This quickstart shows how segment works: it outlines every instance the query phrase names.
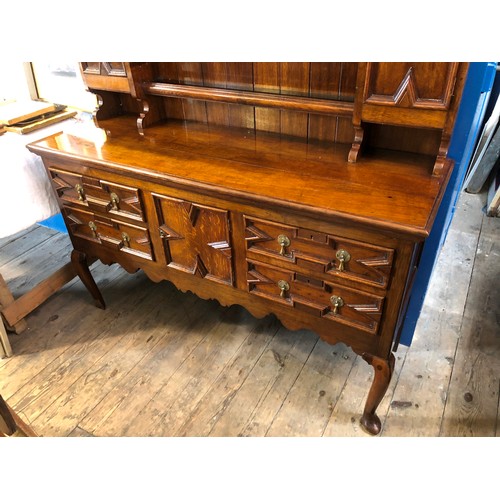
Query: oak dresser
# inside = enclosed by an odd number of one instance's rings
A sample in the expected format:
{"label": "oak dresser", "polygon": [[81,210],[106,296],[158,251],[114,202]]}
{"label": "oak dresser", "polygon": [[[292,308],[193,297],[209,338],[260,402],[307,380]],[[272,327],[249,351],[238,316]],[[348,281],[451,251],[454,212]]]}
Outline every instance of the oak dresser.
{"label": "oak dresser", "polygon": [[311,329],[328,343],[344,342],[373,367],[374,375],[360,422],[368,433],[378,434],[382,425],[375,412],[387,388],[395,365],[394,355],[422,245],[429,234],[454,163],[446,157],[468,67],[467,63],[266,63],[144,63],[88,62],[79,64],[87,88],[98,96],[99,105],[94,114],[95,136],[59,133],[28,145],[29,150],[41,156],[55,191],[73,246],[72,261],[81,279],[101,308],[105,304],[88,268],[88,260],[96,258],[107,264],[118,263],[131,273],[141,268],[153,281],[167,280],[204,298],[214,298],[224,305],[238,303],[260,318],[273,312],[288,329]]}

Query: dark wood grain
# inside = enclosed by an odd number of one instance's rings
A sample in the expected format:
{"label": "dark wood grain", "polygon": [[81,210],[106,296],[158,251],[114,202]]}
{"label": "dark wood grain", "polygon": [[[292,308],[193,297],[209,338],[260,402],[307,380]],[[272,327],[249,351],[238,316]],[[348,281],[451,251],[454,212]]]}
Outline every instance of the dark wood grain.
{"label": "dark wood grain", "polygon": [[[253,63],[249,62],[232,62],[226,64],[227,84],[227,88],[242,91],[253,92],[254,83],[253,78]],[[231,127],[243,127],[249,129],[255,129],[255,111],[253,106],[229,105],[229,123]]]}
{"label": "dark wood grain", "polygon": [[105,303],[101,293],[96,284],[89,269],[88,259],[86,254],[75,249],[72,252],[71,257],[71,261],[77,274],[94,299],[96,306],[102,309],[105,309]]}
{"label": "dark wood grain", "polygon": [[369,354],[364,354],[363,358],[373,367],[374,371],[373,381],[369,393],[366,403],[363,415],[360,420],[361,425],[369,433],[375,435],[379,433],[381,429],[381,423],[379,418],[375,412],[385,393],[389,384],[395,364],[395,358],[392,353],[388,360],[378,358]]}
{"label": "dark wood grain", "polygon": [[[254,91],[269,94],[264,102],[269,102],[276,98],[275,94],[280,94],[280,67],[279,63],[270,63],[254,62],[253,66],[254,70]],[[255,107],[255,116],[256,130],[268,132],[280,132],[281,113],[280,109],[270,109],[259,107]]]}
{"label": "dark wood grain", "polygon": [[[296,62],[292,63],[280,63],[281,83],[281,95],[297,95],[307,97],[309,96],[309,84],[310,70],[309,63],[301,63]],[[308,133],[308,115],[298,112],[290,110],[285,110],[281,115],[281,134],[303,137],[307,137]]]}
{"label": "dark wood grain", "polygon": [[[201,62],[183,62],[181,63],[173,63],[176,68],[179,83],[187,85],[203,85],[203,75]],[[184,119],[198,121],[202,123],[207,123],[207,112],[206,103],[197,100],[187,99],[183,99],[181,102],[183,109]],[[167,79],[171,77],[167,71],[166,75]]]}
{"label": "dark wood grain", "polygon": [[[340,91],[340,82],[342,70],[342,63],[311,63],[310,68],[310,97],[324,99],[338,99]],[[311,114],[309,118],[309,125],[308,136],[314,139],[334,141],[337,130],[337,117],[333,116],[327,116],[315,114]]]}
{"label": "dark wood grain", "polygon": [[[208,63],[202,63],[203,82],[206,87],[225,88],[227,85],[227,70],[225,62],[213,63]],[[219,102],[212,102],[210,101],[206,103],[207,111],[207,121],[216,125],[229,125],[229,108],[227,103]]]}

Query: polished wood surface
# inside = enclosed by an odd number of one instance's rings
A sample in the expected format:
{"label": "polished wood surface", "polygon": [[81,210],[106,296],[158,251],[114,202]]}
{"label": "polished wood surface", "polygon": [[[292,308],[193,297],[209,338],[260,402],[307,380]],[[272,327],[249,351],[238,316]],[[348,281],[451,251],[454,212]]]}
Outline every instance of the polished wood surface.
{"label": "polished wood surface", "polygon": [[[329,344],[344,343],[373,366],[374,376],[361,422],[366,431],[376,435],[381,429],[376,411],[388,388],[395,365],[391,350],[395,347],[423,240],[428,236],[454,163],[445,158],[447,124],[453,119],[463,79],[453,75],[464,75],[464,64],[396,65],[392,74],[389,63],[350,64],[276,63],[164,63],[123,63],[131,89],[128,97],[112,86],[100,92],[102,113],[94,115],[99,129],[56,134],[27,147],[42,157],[61,205],[73,246],[72,261],[81,279],[101,307],[105,304],[86,262],[96,257],[106,264],[118,263],[131,273],[141,268],[153,281],[169,280],[178,288],[227,305],[240,304],[260,319],[273,312],[287,329],[311,329]],[[422,132],[400,146],[386,134],[384,150],[365,133],[366,121],[375,126],[435,128],[440,151],[420,147]],[[366,114],[366,104],[379,106],[376,120]],[[336,126],[334,136],[324,135],[334,119]],[[392,91],[400,76],[405,82]],[[421,79],[436,79],[420,86]],[[437,112],[445,118],[433,122]],[[384,116],[397,111],[388,122]],[[346,129],[344,119],[352,120]]]}
{"label": "polished wood surface", "polygon": [[[368,224],[372,227],[414,234],[419,237],[428,235],[437,208],[436,204],[447,178],[431,176],[433,157],[386,150],[373,152],[352,165],[346,161],[349,146],[307,143],[299,139],[283,140],[282,136],[263,132],[254,135],[249,130],[224,127],[207,127],[198,123],[170,121],[168,127],[156,126],[147,130],[145,136],[139,138],[126,116],[107,121],[111,132],[107,137],[103,135],[96,141],[74,135],[58,134],[30,146],[30,150],[59,161],[70,159],[88,159],[99,163],[99,167],[106,171],[134,175],[142,180],[170,182],[219,195],[227,194],[232,198],[257,199],[321,218],[337,217],[341,220]],[[451,162],[447,162],[447,175],[451,170]]]}
{"label": "polished wood surface", "polygon": [[227,103],[284,109],[325,114],[335,114],[341,116],[351,116],[353,112],[354,107],[352,103],[336,101],[316,99],[307,97],[303,98],[286,95],[271,95],[264,93],[258,93],[249,91],[237,90],[212,89],[189,85],[172,84],[151,82],[144,84],[144,89],[146,94],[168,97],[190,98],[199,100],[223,102]]}
{"label": "polished wood surface", "polygon": [[[346,143],[351,143],[353,138],[350,117],[339,116],[332,110],[339,109],[341,115],[352,114],[356,81],[357,63],[307,62],[247,62],[215,63],[179,62],[175,63],[155,63],[151,69],[151,80],[144,83],[145,90],[150,87],[164,88],[178,95],[192,92],[198,96],[202,93],[212,99],[224,96],[234,102],[247,100],[248,105],[222,104],[191,99],[165,98],[162,101],[166,119],[192,120],[211,125],[224,125],[296,135],[300,137]],[[298,113],[292,109],[297,107],[306,109],[315,107],[323,113]]]}

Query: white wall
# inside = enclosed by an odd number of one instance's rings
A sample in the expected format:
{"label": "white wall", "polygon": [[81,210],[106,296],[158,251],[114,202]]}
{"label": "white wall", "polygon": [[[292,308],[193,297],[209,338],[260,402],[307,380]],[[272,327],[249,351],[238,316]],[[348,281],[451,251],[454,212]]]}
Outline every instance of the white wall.
{"label": "white wall", "polygon": [[13,99],[18,100],[27,99],[31,99],[24,69],[23,62],[9,61],[2,61],[0,64],[0,102],[4,99]]}

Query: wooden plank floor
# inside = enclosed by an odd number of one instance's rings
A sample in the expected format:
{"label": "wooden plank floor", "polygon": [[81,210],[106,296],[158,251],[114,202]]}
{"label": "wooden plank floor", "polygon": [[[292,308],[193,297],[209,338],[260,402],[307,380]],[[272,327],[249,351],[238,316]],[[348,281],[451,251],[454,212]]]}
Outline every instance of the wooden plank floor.
{"label": "wooden plank floor", "polygon": [[[372,376],[372,368],[344,345],[329,346],[307,330],[288,332],[273,316],[258,321],[240,306],[222,307],[215,301],[203,301],[192,294],[179,292],[170,283],[151,283],[141,272],[130,275],[119,267],[95,263],[92,270],[107,302],[107,311],[96,309],[79,279],[74,279],[27,318],[29,329],[21,335],[9,334],[15,356],[0,360],[0,394],[41,436],[367,436],[358,424]],[[433,277],[411,348],[401,346],[396,355],[396,371],[378,413],[383,423],[382,436],[497,436],[499,432],[500,336],[500,219],[484,217],[482,196],[463,193]],[[0,270],[16,297],[69,259],[70,246],[68,237],[37,225],[13,237],[0,240]]]}

